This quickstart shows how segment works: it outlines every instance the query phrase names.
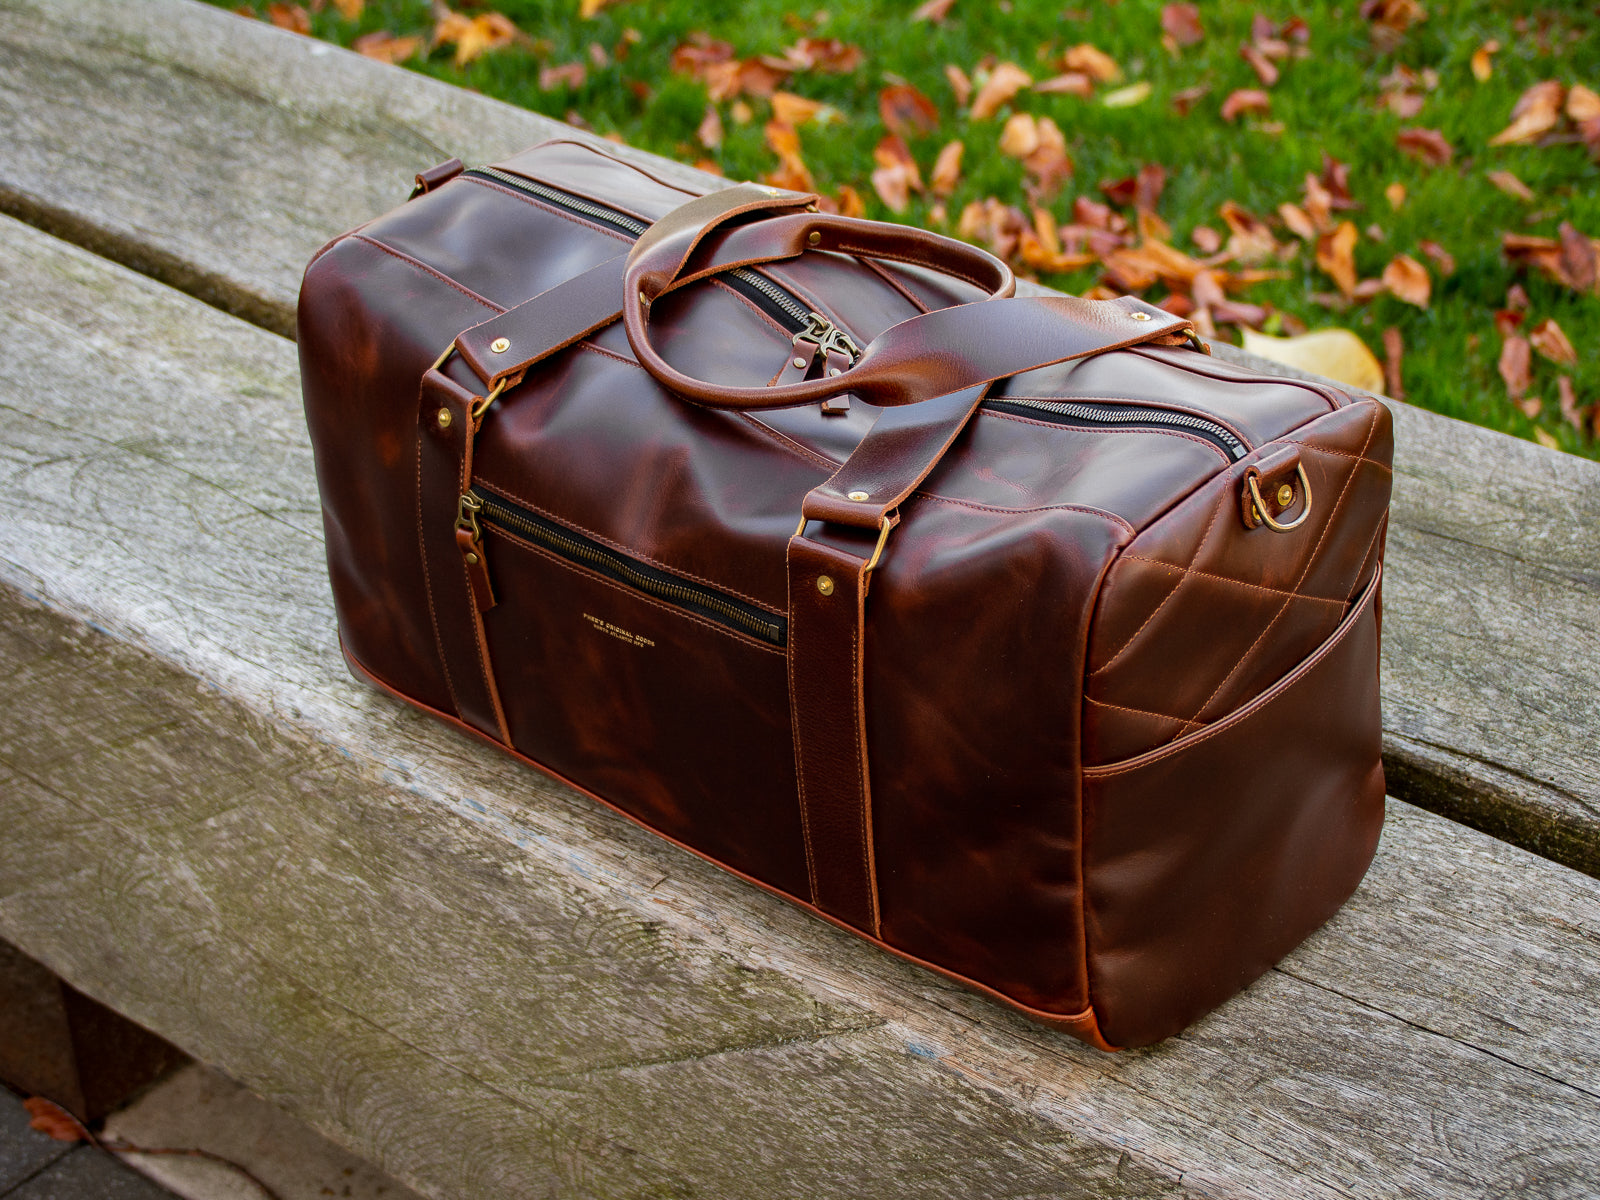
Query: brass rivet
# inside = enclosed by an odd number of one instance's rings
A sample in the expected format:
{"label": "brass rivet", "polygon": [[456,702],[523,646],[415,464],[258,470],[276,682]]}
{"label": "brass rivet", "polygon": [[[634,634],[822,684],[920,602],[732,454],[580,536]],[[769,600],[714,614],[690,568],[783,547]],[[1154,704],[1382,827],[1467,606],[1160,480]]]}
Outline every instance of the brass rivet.
{"label": "brass rivet", "polygon": [[842,374],[842,370],[838,368],[832,368],[828,371],[830,376],[838,376]]}
{"label": "brass rivet", "polygon": [[807,241],[810,246],[815,247],[820,245],[822,238],[820,232],[812,231],[808,236]]}
{"label": "brass rivet", "polygon": [[479,557],[476,553],[468,552],[465,557],[465,559],[468,564],[475,565],[479,562]]}
{"label": "brass rivet", "polygon": [[1152,319],[1150,314],[1139,311],[1135,311],[1130,314],[1133,319],[1143,321],[1148,321]]}
{"label": "brass rivet", "polygon": [[802,368],[806,367],[807,363],[805,359],[800,357],[793,358],[793,365],[797,368]]}
{"label": "brass rivet", "polygon": [[832,596],[834,589],[834,581],[828,575],[823,575],[818,577],[816,586],[820,594],[824,596]]}
{"label": "brass rivet", "polygon": [[439,429],[446,429],[452,424],[452,412],[447,408],[442,408],[438,410],[436,419]]}
{"label": "brass rivet", "polygon": [[1282,484],[1278,490],[1277,495],[1277,501],[1280,507],[1286,507],[1293,501],[1294,495],[1294,491],[1291,485],[1287,484]]}
{"label": "brass rivet", "polygon": [[504,352],[510,348],[510,342],[506,337],[501,337],[494,340],[491,344],[490,348],[491,352],[498,354]]}
{"label": "brass rivet", "polygon": [[870,497],[869,492],[857,490],[848,493],[848,497],[851,501],[860,502],[867,501]]}
{"label": "brass rivet", "polygon": [[648,306],[649,302],[644,292],[641,289],[638,293],[638,297],[639,303],[643,306]]}
{"label": "brass rivet", "polygon": [[776,197],[782,194],[778,188],[770,188],[765,189],[768,195]]}

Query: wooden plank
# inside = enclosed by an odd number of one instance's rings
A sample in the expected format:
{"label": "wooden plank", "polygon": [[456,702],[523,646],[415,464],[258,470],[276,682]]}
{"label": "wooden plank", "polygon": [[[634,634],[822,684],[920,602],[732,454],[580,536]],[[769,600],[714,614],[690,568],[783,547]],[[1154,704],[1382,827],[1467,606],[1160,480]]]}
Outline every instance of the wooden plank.
{"label": "wooden plank", "polygon": [[[0,162],[0,208],[272,329],[292,333],[294,298],[303,264],[322,241],[398,203],[416,169],[449,156],[484,162],[551,135],[584,136],[545,118],[186,0],[0,0],[0,122],[8,131]],[[1394,793],[1580,869],[1600,876],[1600,765],[1589,749],[1600,735],[1600,570],[1600,466],[1396,403],[1399,445],[1385,616],[1386,757]],[[710,178],[652,156],[622,150],[679,179]]]}
{"label": "wooden plank", "polygon": [[354,683],[336,649],[290,344],[17,223],[0,220],[0,341],[30,353],[0,357],[0,774],[0,933],[69,979],[430,1194],[950,1196],[1432,1196],[1511,1191],[1536,1179],[1600,1187],[1600,882],[1398,803],[1370,878],[1337,919],[1248,992],[1180,1037],[1148,1050],[1105,1057],[905,965],[665,844],[574,794]]}

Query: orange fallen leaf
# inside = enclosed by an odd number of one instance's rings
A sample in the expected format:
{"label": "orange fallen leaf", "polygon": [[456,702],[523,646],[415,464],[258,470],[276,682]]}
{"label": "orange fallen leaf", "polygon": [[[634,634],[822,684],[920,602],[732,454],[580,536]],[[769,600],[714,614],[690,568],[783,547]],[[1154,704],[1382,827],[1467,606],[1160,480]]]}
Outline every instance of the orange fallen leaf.
{"label": "orange fallen leaf", "polygon": [[1023,159],[1038,149],[1039,143],[1038,122],[1032,114],[1020,113],[1012,116],[1007,120],[998,143],[1001,152],[1013,158]]}
{"label": "orange fallen leaf", "polygon": [[1092,96],[1094,88],[1093,80],[1087,74],[1080,72],[1067,72],[1053,77],[1033,86],[1033,92],[1044,94],[1065,94],[1087,99]]}
{"label": "orange fallen leaf", "polygon": [[848,185],[841,185],[837,194],[836,203],[839,214],[848,217],[864,217],[866,213],[866,206],[856,189]]}
{"label": "orange fallen leaf", "polygon": [[1577,363],[1577,354],[1570,341],[1554,318],[1546,318],[1529,331],[1528,338],[1533,348],[1546,358],[1559,365],[1572,365]]}
{"label": "orange fallen leaf", "polygon": [[864,52],[858,47],[833,38],[820,38],[806,37],[784,50],[783,60],[794,70],[817,70],[825,73],[848,74],[857,70],[865,59]]}
{"label": "orange fallen leaf", "polygon": [[68,1112],[53,1102],[42,1097],[32,1096],[24,1100],[23,1104],[30,1117],[30,1128],[60,1141],[73,1142],[87,1140],[87,1132],[81,1123]]}
{"label": "orange fallen leaf", "polygon": [[1179,46],[1193,45],[1203,40],[1204,34],[1200,21],[1200,12],[1196,5],[1189,3],[1169,3],[1162,8],[1160,20],[1162,29]]}
{"label": "orange fallen leaf", "polygon": [[1381,49],[1387,50],[1395,47],[1410,26],[1426,18],[1427,12],[1417,0],[1364,0],[1359,9],[1360,15],[1371,23],[1371,33],[1374,43]]}
{"label": "orange fallen leaf", "polygon": [[1400,130],[1396,138],[1397,146],[1403,152],[1434,166],[1446,166],[1453,160],[1453,149],[1439,130],[1412,127]]}
{"label": "orange fallen leaf", "polygon": [[579,11],[581,19],[589,19],[594,17],[603,9],[618,0],[580,0]]}
{"label": "orange fallen leaf", "polygon": [[1172,96],[1172,105],[1175,111],[1181,116],[1187,116],[1195,104],[1201,99],[1208,95],[1211,89],[1209,85],[1203,84],[1180,90]]}
{"label": "orange fallen leaf", "polygon": [[1013,63],[1003,62],[995,67],[979,88],[973,100],[969,115],[973,120],[984,120],[992,117],[1020,91],[1032,85],[1032,76]]}
{"label": "orange fallen leaf", "polygon": [[442,8],[433,33],[433,46],[455,45],[454,65],[459,68],[464,67],[484,53],[511,45],[519,36],[519,29],[503,14],[491,12],[469,17]]}
{"label": "orange fallen leaf", "polygon": [[1271,102],[1267,92],[1256,89],[1238,89],[1231,93],[1225,100],[1221,108],[1221,115],[1224,120],[1232,122],[1244,113],[1266,113],[1270,111]]}
{"label": "orange fallen leaf", "polygon": [[878,144],[874,151],[874,160],[877,165],[870,178],[875,190],[886,205],[897,214],[906,210],[912,190],[921,191],[923,186],[917,166],[903,139],[893,134],[887,134]]}
{"label": "orange fallen leaf", "polygon": [[1111,57],[1090,43],[1082,43],[1067,50],[1061,60],[1063,70],[1083,72],[1103,84],[1119,81],[1123,72]]}
{"label": "orange fallen leaf", "polygon": [[1455,273],[1456,263],[1454,257],[1437,242],[1430,240],[1424,240],[1418,243],[1418,248],[1429,258],[1434,262],[1441,274],[1447,277]]}
{"label": "orange fallen leaf", "polygon": [[1485,176],[1491,184],[1503,192],[1525,202],[1532,202],[1535,198],[1534,193],[1515,175],[1508,171],[1491,171]]}
{"label": "orange fallen leaf", "polygon": [[1572,86],[1568,91],[1565,104],[1566,115],[1574,121],[1580,123],[1600,119],[1600,94],[1581,84]]}
{"label": "orange fallen leaf", "polygon": [[1192,230],[1190,236],[1192,242],[1204,255],[1215,255],[1221,247],[1222,243],[1221,235],[1213,228],[1201,225]]}
{"label": "orange fallen leaf", "polygon": [[1404,204],[1407,194],[1407,190],[1403,184],[1397,181],[1386,186],[1385,195],[1392,209],[1398,210]]}
{"label": "orange fallen leaf", "polygon": [[764,138],[767,144],[780,158],[780,168],[764,177],[768,183],[790,190],[808,192],[815,190],[813,177],[803,159],[799,134],[792,125],[774,119],[764,126]]}
{"label": "orange fallen leaf", "polygon": [[1346,299],[1352,297],[1356,291],[1357,274],[1353,259],[1354,248],[1358,239],[1358,233],[1353,223],[1346,219],[1331,233],[1325,235],[1318,240],[1315,257],[1317,265],[1332,278]]}
{"label": "orange fallen leaf", "polygon": [[586,80],[587,70],[584,64],[579,62],[548,66],[540,70],[538,80],[541,90],[549,91],[562,88],[575,90],[582,87]]}
{"label": "orange fallen leaf", "polygon": [[1102,97],[1102,103],[1105,107],[1114,108],[1130,107],[1141,103],[1151,95],[1153,89],[1150,81],[1141,81],[1128,86],[1108,92]]}
{"label": "orange fallen leaf", "polygon": [[1513,401],[1521,400],[1530,385],[1530,344],[1526,338],[1516,334],[1510,334],[1504,337],[1497,368]]}
{"label": "orange fallen leaf", "polygon": [[1382,283],[1396,298],[1424,309],[1428,308],[1431,294],[1431,281],[1425,267],[1410,256],[1402,254],[1391,260],[1382,273]]}
{"label": "orange fallen leaf", "polygon": [[940,150],[930,176],[930,188],[936,196],[946,197],[953,193],[958,184],[964,148],[963,141],[953,139]]}
{"label": "orange fallen leaf", "polygon": [[1218,213],[1232,232],[1225,251],[1235,260],[1243,264],[1255,263],[1276,256],[1279,248],[1270,228],[1265,221],[1230,200],[1219,206]]}
{"label": "orange fallen leaf", "polygon": [[1557,80],[1546,80],[1532,86],[1521,95],[1512,110],[1510,125],[1488,141],[1491,146],[1527,143],[1555,127],[1559,120],[1566,98],[1566,86]]}
{"label": "orange fallen leaf", "polygon": [[1470,64],[1472,73],[1477,81],[1481,83],[1489,80],[1493,72],[1491,57],[1500,50],[1500,43],[1494,39],[1490,39],[1478,47],[1471,57]]}
{"label": "orange fallen leaf", "polygon": [[824,103],[784,91],[775,91],[771,97],[773,120],[796,129],[815,118],[825,107]]}
{"label": "orange fallen leaf", "polygon": [[364,56],[394,65],[412,57],[422,49],[422,38],[414,36],[400,37],[386,31],[376,31],[356,38],[351,47]]}
{"label": "orange fallen leaf", "polygon": [[1578,405],[1575,390],[1570,377],[1563,375],[1558,377],[1557,383],[1559,407],[1563,418],[1581,432],[1585,430],[1587,423],[1584,411]]}
{"label": "orange fallen leaf", "polygon": [[943,69],[952,91],[958,108],[966,108],[972,93],[972,82],[963,70],[952,64],[947,64]]}
{"label": "orange fallen leaf", "polygon": [[365,0],[333,0],[334,7],[338,10],[343,20],[352,22],[359,20],[363,13]]}
{"label": "orange fallen leaf", "polygon": [[889,131],[905,139],[925,135],[938,130],[939,113],[932,101],[917,88],[907,83],[896,83],[881,89],[878,100],[880,115]]}
{"label": "orange fallen leaf", "polygon": [[724,136],[724,127],[719,113],[715,105],[708,105],[702,120],[697,129],[697,138],[703,146],[709,149],[715,149],[721,146]]}
{"label": "orange fallen leaf", "polygon": [[916,21],[926,20],[938,24],[944,21],[953,5],[954,0],[927,0],[911,13],[911,20]]}
{"label": "orange fallen leaf", "polygon": [[1559,263],[1564,281],[1579,291],[1592,291],[1596,289],[1600,273],[1600,244],[1580,232],[1568,221],[1563,221],[1558,230],[1561,248]]}
{"label": "orange fallen leaf", "polygon": [[1317,230],[1310,217],[1298,205],[1286,202],[1278,206],[1278,212],[1285,224],[1295,235],[1307,240],[1317,237]]}
{"label": "orange fallen leaf", "polygon": [[1396,327],[1391,326],[1384,330],[1382,336],[1385,354],[1383,366],[1385,387],[1385,394],[1396,400],[1404,400],[1402,368],[1403,364],[1404,346],[1401,331]]}
{"label": "orange fallen leaf", "polygon": [[311,31],[310,13],[301,5],[292,3],[274,2],[267,6],[268,19],[273,25],[300,34],[309,35]]}

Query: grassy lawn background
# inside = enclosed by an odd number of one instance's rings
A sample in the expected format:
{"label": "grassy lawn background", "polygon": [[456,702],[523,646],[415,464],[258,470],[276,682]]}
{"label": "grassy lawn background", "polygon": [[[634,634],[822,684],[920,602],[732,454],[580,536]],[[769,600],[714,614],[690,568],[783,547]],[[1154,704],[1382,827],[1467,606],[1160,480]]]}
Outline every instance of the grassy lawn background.
{"label": "grassy lawn background", "polygon": [[[872,0],[828,9],[752,0],[735,7],[694,0],[616,3],[584,20],[577,0],[509,0],[459,5],[462,17],[509,17],[520,36],[457,67],[452,44],[431,45],[441,11],[424,0],[331,0],[305,7],[214,1],[286,24],[307,19],[312,34],[347,44],[379,31],[422,39],[405,65],[685,162],[709,162],[730,178],[762,178],[780,166],[766,134],[772,102],[752,93],[710,104],[702,79],[672,70],[672,53],[698,33],[730,43],[737,56],[782,55],[802,37],[831,38],[861,50],[860,66],[839,74],[815,69],[790,74],[777,87],[833,109],[798,127],[801,154],[820,191],[835,196],[847,184],[865,201],[866,215],[954,231],[964,206],[990,197],[1028,212],[1030,173],[998,147],[1008,117],[1019,111],[1052,119],[1063,133],[1074,172],[1041,205],[1066,227],[1078,196],[1104,202],[1099,185],[1159,163],[1168,173],[1157,209],[1177,249],[1203,258],[1189,235],[1200,225],[1229,236],[1218,209],[1229,200],[1269,222],[1277,243],[1296,250],[1257,265],[1286,273],[1228,297],[1268,308],[1267,332],[1344,325],[1383,358],[1383,330],[1396,327],[1404,341],[1403,382],[1406,399],[1444,413],[1598,458],[1592,407],[1579,428],[1557,407],[1557,377],[1569,376],[1580,410],[1600,399],[1600,298],[1508,261],[1501,242],[1506,233],[1554,236],[1562,222],[1600,237],[1600,166],[1566,119],[1539,144],[1490,146],[1524,90],[1546,79],[1600,89],[1600,10],[1591,7],[1429,0],[1427,16],[1388,38],[1348,0],[1262,9],[1235,2],[1199,4],[1204,38],[1191,46],[1164,47],[1158,0],[954,3],[942,22],[910,19],[914,4]],[[1354,210],[1332,213],[1362,231],[1353,255],[1360,279],[1375,279],[1396,255],[1407,254],[1428,268],[1432,300],[1424,309],[1384,292],[1349,306],[1325,303],[1338,289],[1315,261],[1314,247],[1285,228],[1277,206],[1305,203],[1305,176],[1322,173],[1325,153],[1346,164]],[[959,183],[946,199],[914,193],[905,212],[890,212],[870,183],[875,151],[887,131],[879,112],[879,90],[902,80],[922,92],[937,110],[937,128],[907,140],[925,182],[941,147],[957,137],[966,145]],[[1120,80],[1098,83],[1091,98],[1021,91],[989,120],[970,119],[946,76],[947,63],[980,80],[987,62],[1014,62],[1039,82],[1060,73],[1063,53],[1088,42],[1118,64]],[[1553,317],[1577,351],[1577,362],[1559,365],[1535,352],[1528,395],[1544,401],[1535,417],[1513,402],[1497,367],[1503,343],[1495,318],[1516,283],[1529,301],[1516,336]],[[1242,54],[1258,11],[1276,26],[1293,15],[1305,20],[1308,57],[1280,59],[1267,114],[1224,121],[1219,111],[1230,92],[1264,86]],[[1415,115],[1401,117],[1383,103],[1384,81],[1397,66],[1438,73]],[[1411,126],[1438,130],[1455,151],[1449,165],[1430,166],[1398,150],[1396,134]],[[1064,273],[1034,271],[1018,269],[1062,290],[1083,293],[1104,280],[1100,265]],[[1491,171],[1511,171],[1534,193],[1531,202],[1505,193],[1487,179]],[[1500,43],[1487,81],[1474,77],[1471,56],[1490,39]],[[714,149],[696,136],[709,107],[716,108],[725,135]],[[1106,95],[1148,82],[1148,98],[1120,108],[1105,105]],[[1211,89],[1184,117],[1174,110],[1173,95],[1202,83]],[[1449,275],[1419,247],[1437,241],[1455,260]],[[1408,194],[1397,210],[1384,193],[1398,181]],[[1159,282],[1142,293],[1158,303],[1170,290]]]}

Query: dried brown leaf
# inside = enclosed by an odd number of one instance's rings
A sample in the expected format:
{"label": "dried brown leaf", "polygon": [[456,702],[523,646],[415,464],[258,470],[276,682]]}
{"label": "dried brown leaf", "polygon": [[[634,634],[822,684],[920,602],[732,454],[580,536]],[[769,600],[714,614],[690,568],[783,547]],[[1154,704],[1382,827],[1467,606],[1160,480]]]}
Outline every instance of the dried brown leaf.
{"label": "dried brown leaf", "polygon": [[351,47],[364,56],[380,61],[395,64],[405,61],[419,52],[424,44],[422,38],[415,36],[400,37],[386,31],[376,31],[356,38]]}
{"label": "dried brown leaf", "polygon": [[1510,172],[1497,170],[1488,172],[1486,178],[1494,186],[1503,192],[1529,204],[1536,199],[1534,194],[1517,176]]}
{"label": "dried brown leaf", "polygon": [[1596,241],[1579,232],[1569,221],[1563,221],[1559,227],[1560,251],[1559,263],[1564,282],[1578,291],[1595,291],[1599,269]]}
{"label": "dried brown leaf", "polygon": [[1226,250],[1233,260],[1243,264],[1255,263],[1276,256],[1279,248],[1270,227],[1260,218],[1229,199],[1219,206],[1218,212],[1231,231]]}
{"label": "dried brown leaf", "polygon": [[1194,3],[1169,3],[1162,8],[1160,21],[1162,30],[1179,46],[1193,45],[1204,39],[1204,32],[1200,22],[1200,11]]}
{"label": "dried brown leaf", "polygon": [[845,43],[838,39],[806,37],[784,50],[783,61],[793,70],[816,70],[824,73],[849,74],[858,69],[866,58],[860,47]]}
{"label": "dried brown leaf", "polygon": [[1455,273],[1456,261],[1450,253],[1436,241],[1430,240],[1424,240],[1418,243],[1418,248],[1430,259],[1434,262],[1440,274],[1447,277]]}
{"label": "dried brown leaf", "polygon": [[1316,265],[1329,275],[1346,298],[1354,297],[1357,283],[1357,274],[1352,255],[1359,235],[1353,223],[1347,220],[1341,223],[1336,230],[1319,238],[1316,249]]}
{"label": "dried brown leaf", "polygon": [[721,146],[724,136],[724,129],[719,110],[713,105],[708,105],[704,115],[697,129],[697,138],[702,145],[709,149],[715,149]]}
{"label": "dried brown leaf", "polygon": [[969,113],[973,120],[982,120],[991,118],[1020,91],[1032,85],[1032,76],[1013,63],[1003,62],[994,67],[977,91]]}
{"label": "dried brown leaf", "polygon": [[874,151],[875,170],[871,173],[871,181],[880,198],[895,213],[903,212],[908,207],[911,191],[922,191],[922,183],[917,166],[904,140],[894,134],[887,134],[878,144]]}
{"label": "dried brown leaf", "polygon": [[484,53],[511,45],[521,35],[516,26],[503,14],[492,12],[469,17],[442,8],[433,33],[433,46],[455,45],[454,65],[459,68],[465,67]]}
{"label": "dried brown leaf", "polygon": [[618,0],[579,0],[579,14],[581,19],[590,19],[597,15],[600,11],[611,4],[618,2]]}
{"label": "dried brown leaf", "polygon": [[1409,256],[1401,254],[1397,256],[1386,265],[1382,274],[1382,283],[1398,299],[1424,309],[1429,307],[1431,292],[1431,281],[1425,266]]}
{"label": "dried brown leaf", "polygon": [[1581,84],[1572,86],[1568,91],[1565,103],[1565,114],[1575,122],[1582,123],[1600,118],[1600,94]]}
{"label": "dried brown leaf", "polygon": [[1090,43],[1082,43],[1067,50],[1060,61],[1064,70],[1082,72],[1102,83],[1111,83],[1120,80],[1122,73],[1117,63],[1108,55]]}
{"label": "dried brown leaf", "polygon": [[1501,352],[1498,362],[1498,370],[1513,401],[1521,400],[1530,385],[1530,344],[1526,338],[1512,333],[1504,338]]}
{"label": "dried brown leaf", "polygon": [[1020,113],[1010,117],[1004,126],[998,145],[1001,152],[1013,158],[1023,159],[1035,152],[1039,146],[1038,122],[1032,114]]}
{"label": "dried brown leaf", "polygon": [[30,1129],[46,1134],[56,1140],[71,1142],[88,1140],[88,1135],[83,1125],[67,1111],[48,1099],[33,1095],[22,1102],[30,1117]]}
{"label": "dried brown leaf", "polygon": [[586,79],[587,72],[584,64],[580,62],[549,66],[541,69],[538,78],[540,89],[547,91],[562,88],[577,89],[582,87]]}
{"label": "dried brown leaf", "polygon": [[946,197],[952,194],[959,182],[961,164],[965,146],[961,140],[953,140],[945,145],[940,151],[930,175],[929,185],[932,192],[937,196]]}
{"label": "dried brown leaf", "polygon": [[1385,386],[1385,394],[1396,400],[1404,400],[1403,375],[1403,365],[1404,347],[1401,331],[1396,327],[1391,326],[1384,330],[1382,336],[1385,354],[1383,366]]}
{"label": "dried brown leaf", "polygon": [[1172,98],[1172,106],[1180,117],[1187,116],[1195,104],[1210,93],[1210,85],[1202,84],[1175,92]]}
{"label": "dried brown leaf", "polygon": [[1488,141],[1490,146],[1530,143],[1555,127],[1559,121],[1567,89],[1560,81],[1546,80],[1532,86],[1523,93],[1513,108],[1511,124]]}
{"label": "dried brown leaf", "polygon": [[1221,108],[1221,115],[1224,120],[1233,122],[1243,113],[1266,113],[1270,111],[1270,98],[1266,92],[1256,89],[1239,89],[1231,93],[1225,100]]}
{"label": "dried brown leaf", "polygon": [[1213,228],[1201,225],[1192,230],[1190,236],[1192,242],[1204,255],[1215,255],[1221,247],[1222,243],[1221,235]]}
{"label": "dried brown leaf", "polygon": [[1559,365],[1574,365],[1577,361],[1577,354],[1569,339],[1554,318],[1546,318],[1529,331],[1528,338],[1533,348],[1550,361]]}
{"label": "dried brown leaf", "polygon": [[1278,82],[1280,75],[1279,70],[1273,62],[1265,56],[1254,43],[1247,43],[1241,46],[1240,55],[1253,69],[1264,87],[1270,88]]}
{"label": "dried brown leaf", "polygon": [[274,26],[300,34],[309,35],[311,31],[310,12],[300,4],[280,2],[276,1],[267,5],[267,17]]}
{"label": "dried brown leaf", "polygon": [[894,83],[880,90],[878,101],[880,115],[888,131],[906,139],[926,135],[935,131],[939,124],[939,113],[932,101],[917,88],[907,83]]}
{"label": "dried brown leaf", "polygon": [[1286,202],[1278,206],[1278,213],[1291,232],[1304,239],[1311,240],[1317,236],[1317,230],[1312,220],[1303,209],[1292,203]]}
{"label": "dried brown leaf", "polygon": [[950,85],[958,108],[966,108],[972,93],[972,84],[967,74],[958,67],[952,64],[947,64],[944,68],[945,75]]}
{"label": "dried brown leaf", "polygon": [[946,19],[953,4],[954,0],[925,0],[925,2],[917,7],[910,16],[912,21],[929,21],[936,24],[941,23]]}
{"label": "dried brown leaf", "polygon": [[1081,72],[1065,72],[1033,86],[1032,90],[1036,93],[1049,94],[1065,94],[1087,99],[1092,96],[1094,89],[1094,82],[1088,75]]}
{"label": "dried brown leaf", "polygon": [[826,107],[822,102],[785,91],[778,91],[773,93],[771,100],[773,119],[796,129],[815,118]]}
{"label": "dried brown leaf", "polygon": [[1385,196],[1393,209],[1397,210],[1404,204],[1407,194],[1407,190],[1403,184],[1397,181],[1385,186]]}
{"label": "dried brown leaf", "polygon": [[1397,146],[1403,152],[1434,166],[1447,166],[1453,160],[1453,149],[1439,130],[1413,127],[1400,130],[1396,138]]}
{"label": "dried brown leaf", "polygon": [[365,0],[333,0],[333,5],[344,20],[352,22],[359,20],[363,13]]}

